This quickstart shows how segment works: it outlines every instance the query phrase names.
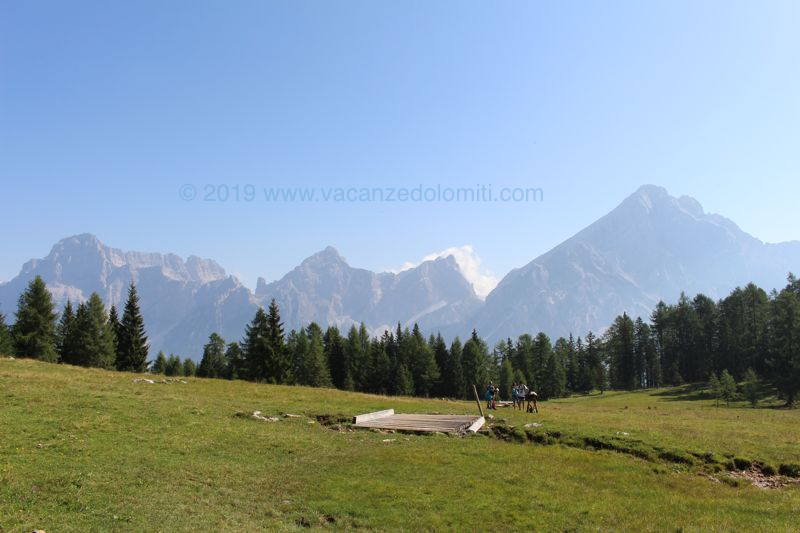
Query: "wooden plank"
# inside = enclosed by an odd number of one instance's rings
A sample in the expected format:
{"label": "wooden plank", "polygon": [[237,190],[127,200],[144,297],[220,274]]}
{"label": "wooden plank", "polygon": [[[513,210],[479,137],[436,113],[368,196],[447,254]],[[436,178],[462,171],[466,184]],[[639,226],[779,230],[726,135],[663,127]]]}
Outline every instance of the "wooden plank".
{"label": "wooden plank", "polygon": [[[462,433],[482,419],[471,415],[441,415],[419,414],[393,414],[370,419],[357,423],[355,427],[377,429],[418,432]],[[476,430],[486,422],[484,418],[480,425],[476,425]]]}
{"label": "wooden plank", "polygon": [[485,422],[485,418],[483,417],[479,417],[473,424],[467,428],[467,431],[471,433],[475,433],[483,426]]}
{"label": "wooden plank", "polygon": [[354,423],[357,424],[368,421],[386,417],[394,415],[394,408],[385,410],[358,415],[354,417]]}

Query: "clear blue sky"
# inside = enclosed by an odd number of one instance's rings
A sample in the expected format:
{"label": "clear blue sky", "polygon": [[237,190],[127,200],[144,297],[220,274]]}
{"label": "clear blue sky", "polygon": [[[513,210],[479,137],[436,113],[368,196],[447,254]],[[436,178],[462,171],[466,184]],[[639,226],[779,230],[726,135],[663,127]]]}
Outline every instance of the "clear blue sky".
{"label": "clear blue sky", "polygon": [[[210,256],[252,285],[258,275],[273,279],[329,243],[356,266],[378,269],[393,267],[448,247],[470,244],[497,275],[524,264],[605,213],[644,182],[663,185],[673,194],[695,196],[708,210],[723,213],[755,236],[771,242],[799,238],[800,136],[800,2],[335,2],[197,1],[180,2],[0,2],[0,206],[3,224],[0,280],[14,277],[25,259],[44,256],[56,240],[86,231],[119,248]],[[186,202],[177,195],[183,183],[270,186],[414,186],[424,184],[542,187],[543,203],[431,204]]]}

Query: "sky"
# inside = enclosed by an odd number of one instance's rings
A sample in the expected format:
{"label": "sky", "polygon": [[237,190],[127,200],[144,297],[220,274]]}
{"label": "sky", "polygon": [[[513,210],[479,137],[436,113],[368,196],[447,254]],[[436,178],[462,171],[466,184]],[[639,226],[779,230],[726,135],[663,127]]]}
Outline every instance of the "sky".
{"label": "sky", "polygon": [[[768,242],[798,239],[800,172],[800,3],[793,1],[435,2],[177,1],[166,2],[1,2],[0,11],[0,281],[14,277],[27,259],[45,256],[58,239],[88,231],[115,248],[211,257],[252,288],[258,276],[274,281],[314,252],[333,244],[351,265],[376,270],[396,270],[448,250],[457,252],[482,287],[525,264],[602,216],[645,182],[664,186],[672,195],[693,195],[707,210],[730,217],[746,231]],[[489,187],[492,200],[503,190],[540,190],[537,201],[376,201],[379,195],[332,201],[337,191],[444,190]],[[265,190],[312,190],[314,201],[267,201]]]}

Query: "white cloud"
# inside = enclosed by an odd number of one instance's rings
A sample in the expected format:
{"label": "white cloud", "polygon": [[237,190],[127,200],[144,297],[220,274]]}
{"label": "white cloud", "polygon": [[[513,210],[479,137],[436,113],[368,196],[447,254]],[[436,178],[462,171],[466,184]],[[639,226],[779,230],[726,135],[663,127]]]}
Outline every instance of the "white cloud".
{"label": "white cloud", "polygon": [[450,256],[454,258],[462,274],[472,285],[478,297],[484,299],[498,283],[499,279],[487,268],[482,266],[482,260],[473,249],[472,245],[465,245],[458,247],[451,247],[439,252],[433,253],[426,256],[418,263],[406,262],[397,269],[392,270],[392,272],[399,272],[417,267],[422,262]]}

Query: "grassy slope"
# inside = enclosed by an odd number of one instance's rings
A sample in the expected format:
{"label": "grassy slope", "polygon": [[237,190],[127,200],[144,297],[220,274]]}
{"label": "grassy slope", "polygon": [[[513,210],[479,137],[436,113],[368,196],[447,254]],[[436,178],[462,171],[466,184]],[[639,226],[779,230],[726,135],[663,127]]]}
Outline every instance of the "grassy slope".
{"label": "grassy slope", "polygon": [[[392,407],[398,411],[473,413],[474,403],[380,397],[334,391],[198,379],[187,385],[133,384],[133,375],[0,358],[0,531],[43,529],[50,531],[219,530],[298,529],[298,521],[329,527],[364,527],[378,529],[540,530],[587,529],[642,530],[791,530],[800,509],[800,488],[769,491],[714,483],[695,474],[610,452],[597,452],[556,446],[518,445],[486,437],[403,436],[363,432],[339,433],[298,418],[266,423],[231,416],[237,411],[350,414]],[[716,409],[705,401],[675,401],[675,397],[650,393],[610,394],[545,403],[541,415],[499,412],[512,423],[536,420],[549,427],[587,434],[612,435],[621,430],[648,443],[732,453],[778,462],[799,462],[800,411]]]}

